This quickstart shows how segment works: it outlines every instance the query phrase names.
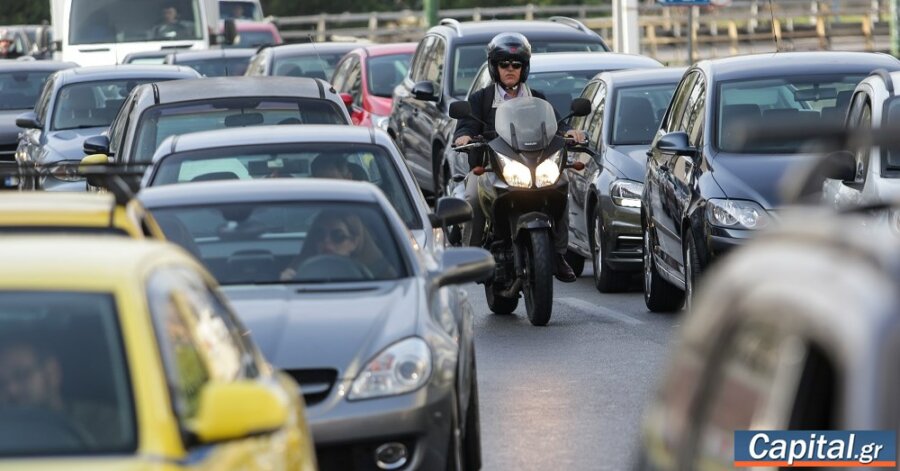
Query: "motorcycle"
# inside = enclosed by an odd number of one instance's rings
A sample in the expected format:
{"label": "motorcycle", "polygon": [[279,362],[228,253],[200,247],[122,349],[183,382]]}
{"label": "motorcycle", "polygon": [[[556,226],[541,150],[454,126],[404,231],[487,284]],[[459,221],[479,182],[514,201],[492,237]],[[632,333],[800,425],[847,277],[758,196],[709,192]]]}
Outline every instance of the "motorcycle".
{"label": "motorcycle", "polygon": [[[472,245],[479,245],[492,253],[496,264],[495,277],[485,282],[486,299],[491,311],[498,314],[509,314],[515,310],[521,293],[525,300],[527,316],[532,325],[541,326],[548,324],[552,313],[554,262],[554,247],[552,233],[555,216],[568,217],[565,211],[568,193],[568,180],[564,172],[566,168],[584,169],[582,162],[568,163],[567,151],[595,154],[582,143],[573,143],[557,133],[560,122],[572,116],[584,116],[590,113],[590,102],[582,98],[573,99],[571,113],[558,122],[551,104],[543,99],[524,97],[505,102],[496,108],[495,123],[496,137],[488,141],[478,140],[462,146],[456,146],[455,150],[479,156],[469,161],[483,163],[473,166],[472,174],[487,177],[478,179],[478,207],[473,211],[481,211],[484,217],[474,218],[472,223],[483,221],[484,227],[473,227]],[[472,116],[469,102],[461,101],[450,105],[450,116],[456,119]]]}

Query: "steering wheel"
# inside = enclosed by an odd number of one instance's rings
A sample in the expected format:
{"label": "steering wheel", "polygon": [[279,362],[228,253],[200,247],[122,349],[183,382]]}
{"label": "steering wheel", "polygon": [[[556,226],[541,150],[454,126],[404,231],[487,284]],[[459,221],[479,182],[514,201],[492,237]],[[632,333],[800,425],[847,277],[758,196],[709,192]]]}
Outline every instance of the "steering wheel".
{"label": "steering wheel", "polygon": [[0,454],[35,450],[72,451],[83,450],[91,443],[91,439],[82,428],[64,413],[44,408],[28,407],[0,409]]}
{"label": "steering wheel", "polygon": [[374,276],[368,268],[357,260],[341,255],[325,254],[311,257],[300,263],[295,269],[296,273],[294,281],[309,282],[326,280],[331,281],[353,281],[374,279]]}

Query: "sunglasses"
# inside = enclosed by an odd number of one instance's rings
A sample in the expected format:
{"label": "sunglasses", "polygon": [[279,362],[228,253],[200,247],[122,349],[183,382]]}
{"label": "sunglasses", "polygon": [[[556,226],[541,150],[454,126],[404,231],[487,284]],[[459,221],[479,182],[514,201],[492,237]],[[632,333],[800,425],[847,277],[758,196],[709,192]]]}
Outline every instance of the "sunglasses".
{"label": "sunglasses", "polygon": [[340,229],[333,229],[326,233],[326,238],[332,242],[336,244],[341,244],[349,240],[350,240],[351,236],[345,231]]}
{"label": "sunglasses", "polygon": [[512,67],[514,70],[518,70],[523,67],[523,63],[519,61],[511,61],[505,60],[497,62],[497,64],[499,67],[504,69]]}

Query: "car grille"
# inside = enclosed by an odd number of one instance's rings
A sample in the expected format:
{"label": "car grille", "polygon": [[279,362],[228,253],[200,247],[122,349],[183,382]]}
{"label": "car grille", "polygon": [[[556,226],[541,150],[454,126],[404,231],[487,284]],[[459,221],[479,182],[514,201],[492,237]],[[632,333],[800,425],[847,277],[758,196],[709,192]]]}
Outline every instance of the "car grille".
{"label": "car grille", "polygon": [[333,369],[297,369],[295,370],[284,370],[300,384],[304,400],[307,406],[316,404],[327,398],[332,388],[337,377],[337,371]]}
{"label": "car grille", "polygon": [[18,143],[13,143],[11,144],[0,144],[0,162],[15,162],[15,153],[17,149]]}

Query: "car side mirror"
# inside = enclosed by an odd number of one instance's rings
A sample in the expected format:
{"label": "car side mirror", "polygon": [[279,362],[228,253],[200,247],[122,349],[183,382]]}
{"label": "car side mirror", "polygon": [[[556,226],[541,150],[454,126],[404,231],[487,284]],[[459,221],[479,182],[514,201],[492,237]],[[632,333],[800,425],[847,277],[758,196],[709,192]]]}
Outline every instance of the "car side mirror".
{"label": "car side mirror", "polygon": [[[109,165],[109,157],[105,154],[99,153],[97,154],[89,155],[83,158],[80,163],[79,170],[84,171],[88,167]],[[86,172],[86,179],[89,185],[100,188],[106,187],[104,179],[99,175],[92,175],[90,171]]]}
{"label": "car side mirror", "polygon": [[201,443],[208,444],[247,437],[275,431],[285,426],[289,420],[288,398],[282,396],[273,388],[251,381],[218,382],[213,381],[206,384],[200,392],[199,407],[190,429]]}
{"label": "car side mirror", "polygon": [[233,45],[237,37],[237,32],[236,23],[234,19],[225,19],[223,27],[223,39],[222,43],[225,45]]}
{"label": "car side mirror", "polygon": [[415,84],[412,89],[413,97],[418,100],[425,101],[438,102],[439,98],[433,82],[429,81],[422,81]]}
{"label": "car side mirror", "polygon": [[41,129],[42,127],[41,123],[38,120],[36,114],[32,111],[21,114],[17,117],[15,122],[17,127],[25,129]]}
{"label": "car side mirror", "polygon": [[586,116],[591,112],[591,101],[585,98],[580,97],[574,99],[571,103],[571,111],[572,115],[577,117]]}
{"label": "car side mirror", "polygon": [[103,154],[109,154],[109,140],[108,136],[102,135],[96,135],[86,138],[83,144],[83,150],[86,155]]}
{"label": "car side mirror", "polygon": [[460,119],[465,118],[470,116],[472,112],[470,103],[467,101],[456,101],[449,106],[449,116],[454,119]]}
{"label": "car side mirror", "polygon": [[856,180],[857,168],[856,156],[852,152],[845,150],[830,153],[824,157],[820,167],[822,174],[825,178],[834,179],[846,182],[852,182]]}
{"label": "car side mirror", "polygon": [[664,135],[655,143],[655,148],[661,152],[682,156],[686,156],[693,157],[697,155],[697,151],[690,143],[688,133],[681,131],[676,131]]}
{"label": "car side mirror", "polygon": [[450,197],[443,197],[437,201],[434,213],[428,214],[433,228],[439,228],[464,223],[470,221],[473,216],[473,211],[471,205],[466,201],[458,198]]}
{"label": "car side mirror", "polygon": [[438,287],[456,284],[484,281],[493,276],[495,265],[494,257],[489,252],[481,248],[467,247],[452,247],[444,250],[442,254],[442,264],[441,271],[436,280]]}

